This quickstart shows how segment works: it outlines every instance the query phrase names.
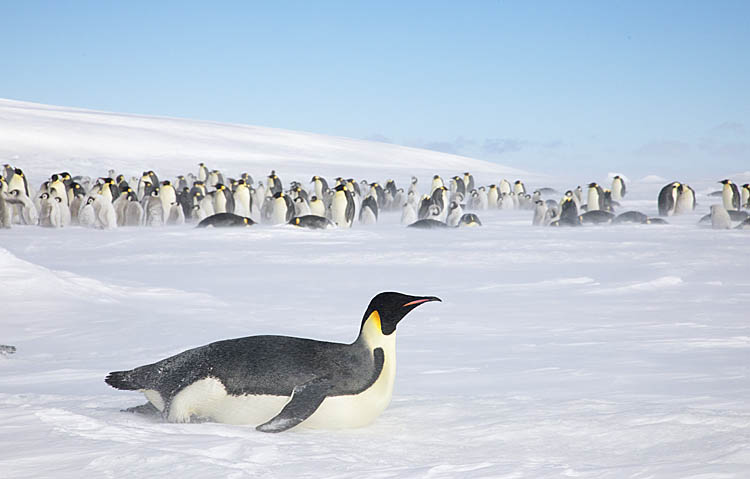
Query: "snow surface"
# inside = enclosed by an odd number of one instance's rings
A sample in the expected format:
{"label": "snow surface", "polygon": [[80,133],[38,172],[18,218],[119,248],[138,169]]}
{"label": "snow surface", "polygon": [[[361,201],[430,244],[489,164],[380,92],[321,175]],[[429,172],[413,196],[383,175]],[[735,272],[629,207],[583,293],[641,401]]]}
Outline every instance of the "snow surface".
{"label": "snow surface", "polygon": [[[184,227],[56,230],[20,226],[0,231],[0,343],[17,346],[16,355],[0,356],[0,477],[391,477],[433,477],[744,478],[750,476],[750,323],[749,232],[702,229],[695,224],[714,199],[706,197],[729,172],[694,183],[700,207],[694,214],[671,219],[668,226],[627,225],[562,229],[531,227],[531,211],[480,212],[483,228],[421,231],[400,227],[398,213],[384,214],[377,226],[311,232],[284,226],[228,230]],[[170,424],[118,411],[144,402],[141,394],[110,389],[103,380],[108,371],[135,367],[214,340],[258,334],[282,334],[352,342],[370,297],[383,290],[438,296],[444,301],[419,307],[398,326],[398,367],[393,402],[371,427],[342,431],[296,430],[270,436],[248,427],[210,423]],[[481,168],[483,162],[387,145],[283,132],[276,139],[298,134],[292,153],[270,140],[263,148],[265,159],[249,150],[246,164],[237,156],[267,129],[107,114],[2,101],[1,146],[12,153],[4,158],[40,180],[53,171],[101,175],[110,167],[137,172],[149,168],[170,174],[192,172],[203,153],[218,162],[233,140],[215,144],[216,137],[246,135],[222,161],[227,173],[266,174],[271,167],[309,178],[307,170],[351,168],[380,180],[418,173],[424,190],[431,171],[455,173]],[[634,182],[622,207],[655,215],[659,183]],[[118,137],[145,136],[156,151],[140,159],[123,152]],[[195,134],[200,153],[185,159],[179,145],[193,130],[214,130],[210,138]],[[37,129],[38,149],[22,138],[10,148],[6,139],[25,125]],[[87,130],[102,140],[90,152],[82,148]],[[487,164],[482,172],[494,182],[505,168]],[[81,128],[81,140],[64,141],[68,129]],[[385,148],[394,148],[381,164],[370,164]],[[323,164],[338,144],[346,152]],[[307,151],[306,164],[293,161],[299,151]],[[553,182],[527,186],[575,187]],[[70,158],[54,159],[56,146]],[[581,177],[578,185],[598,179]]]}

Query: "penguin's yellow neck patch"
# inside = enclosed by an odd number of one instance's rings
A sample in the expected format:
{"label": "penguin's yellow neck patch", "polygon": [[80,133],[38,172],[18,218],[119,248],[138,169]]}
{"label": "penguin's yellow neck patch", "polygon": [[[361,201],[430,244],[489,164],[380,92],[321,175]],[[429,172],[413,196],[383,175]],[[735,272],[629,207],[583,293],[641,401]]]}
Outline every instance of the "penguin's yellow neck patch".
{"label": "penguin's yellow neck patch", "polygon": [[374,310],[368,318],[367,322],[371,322],[372,323],[372,327],[376,328],[378,332],[382,334],[382,328],[381,319],[377,310]]}

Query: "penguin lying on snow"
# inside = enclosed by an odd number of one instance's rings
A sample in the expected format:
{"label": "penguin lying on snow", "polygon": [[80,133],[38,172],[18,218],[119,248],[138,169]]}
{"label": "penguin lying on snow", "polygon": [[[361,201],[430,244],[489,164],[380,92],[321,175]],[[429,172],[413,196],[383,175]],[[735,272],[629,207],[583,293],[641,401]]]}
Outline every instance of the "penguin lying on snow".
{"label": "penguin lying on snow", "polygon": [[133,410],[137,412],[157,411],[171,422],[188,422],[195,417],[233,424],[259,424],[255,429],[265,432],[281,432],[303,423],[309,428],[339,428],[364,426],[372,422],[390,402],[395,375],[395,331],[399,321],[420,304],[441,300],[433,296],[412,296],[394,292],[385,292],[374,296],[365,312],[357,339],[351,344],[336,343],[284,336],[254,336],[220,341],[186,351],[158,362],[131,370],[111,372],[104,381],[112,387],[123,390],[138,390],[145,394],[150,403]]}
{"label": "penguin lying on snow", "polygon": [[441,221],[434,219],[422,219],[408,225],[408,227],[419,229],[438,229],[449,228],[470,227],[481,226],[482,224],[477,215],[471,213],[467,213],[462,215],[457,225],[455,226],[451,226]]}
{"label": "penguin lying on snow", "polygon": [[311,229],[322,229],[335,228],[336,226],[332,221],[324,217],[310,214],[310,215],[299,216],[291,219],[288,224],[294,226]]}
{"label": "penguin lying on snow", "polygon": [[236,215],[232,213],[218,213],[203,219],[199,222],[196,228],[205,228],[210,226],[215,227],[244,227],[254,225],[255,223],[252,219]]}

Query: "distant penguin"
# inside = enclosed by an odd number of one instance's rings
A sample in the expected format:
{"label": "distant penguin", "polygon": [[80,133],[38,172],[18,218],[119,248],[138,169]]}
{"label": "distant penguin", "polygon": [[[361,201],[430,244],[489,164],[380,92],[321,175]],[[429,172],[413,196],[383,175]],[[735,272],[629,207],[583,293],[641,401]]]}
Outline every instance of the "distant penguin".
{"label": "distant penguin", "polygon": [[418,182],[418,178],[412,175],[410,185],[408,191],[409,194],[414,194],[416,198],[417,197],[419,196],[418,185],[417,187]]}
{"label": "distant penguin", "polygon": [[159,188],[155,187],[144,201],[144,218],[143,223],[145,226],[154,227],[163,226],[164,222],[164,216],[162,203],[158,196],[159,194]]}
{"label": "distant penguin", "polygon": [[296,197],[293,202],[295,214],[298,217],[310,215],[311,211],[307,201],[301,197]]}
{"label": "distant penguin", "polygon": [[303,228],[312,229],[327,229],[336,227],[332,221],[324,217],[316,215],[305,215],[292,218],[289,222],[290,225]]}
{"label": "distant penguin", "polygon": [[283,191],[283,185],[281,180],[276,174],[273,169],[269,175],[268,174],[267,181],[267,189],[271,196],[275,195],[275,194]]}
{"label": "distant penguin", "polygon": [[551,225],[566,226],[579,226],[581,223],[581,219],[578,214],[578,210],[573,199],[567,196],[560,204],[561,209],[559,218],[552,222]]}
{"label": "distant penguin", "polygon": [[90,196],[86,200],[79,210],[77,218],[78,218],[78,224],[83,227],[94,228],[97,224],[97,219],[96,212],[94,208],[94,204],[95,198]]}
{"label": "distant penguin", "polygon": [[626,194],[627,192],[625,183],[622,177],[618,175],[615,175],[612,181],[612,185],[611,189],[612,195],[612,199],[616,201],[620,201]]}
{"label": "distant penguin", "polygon": [[326,207],[322,200],[317,196],[312,196],[309,204],[310,214],[322,217],[326,217]]}
{"label": "distant penguin", "polygon": [[351,194],[344,185],[337,185],[334,190],[334,195],[330,206],[331,218],[330,218],[339,228],[350,228],[352,225],[354,220],[355,210],[354,200]]}
{"label": "distant penguin", "polygon": [[488,187],[487,193],[487,209],[497,209],[499,200],[503,192],[500,191],[496,185],[493,184]]}
{"label": "distant penguin", "polygon": [[295,212],[294,205],[289,195],[287,195],[282,192],[278,192],[273,195],[271,202],[270,224],[274,225],[285,224],[289,222],[289,220],[295,216]]}
{"label": "distant penguin", "polygon": [[719,183],[723,184],[722,193],[722,197],[724,209],[728,211],[733,210],[739,210],[741,203],[741,197],[737,185],[728,179],[721,180]]}
{"label": "distant penguin", "polygon": [[117,227],[117,217],[112,203],[102,195],[95,195],[93,208],[96,214],[96,220],[97,218],[96,226],[101,229],[113,229]]}
{"label": "distant penguin", "polygon": [[41,208],[39,216],[39,222],[40,226],[56,228],[62,227],[62,221],[60,207],[62,200],[59,196],[52,196],[46,192],[41,195]]}
{"label": "distant penguin", "polygon": [[217,213],[203,219],[197,224],[196,228],[219,227],[246,227],[254,225],[255,223],[252,219],[229,213],[223,212],[225,213]]}
{"label": "distant penguin", "polygon": [[580,222],[583,224],[608,224],[612,222],[615,216],[613,213],[607,211],[601,210],[596,210],[594,211],[589,211],[579,216]]}
{"label": "distant penguin", "polygon": [[574,200],[579,209],[583,203],[582,195],[583,195],[582,189],[580,185],[576,187],[576,189],[572,191],[574,198]]}
{"label": "distant penguin", "polygon": [[473,175],[469,172],[464,172],[463,179],[465,187],[466,192],[470,192],[471,190],[475,189],[475,183]]}
{"label": "distant penguin", "polygon": [[413,223],[418,220],[417,210],[413,204],[407,202],[402,205],[402,213],[400,221],[401,225],[409,225]]}
{"label": "distant penguin", "polygon": [[407,227],[411,228],[420,229],[439,229],[450,228],[447,224],[439,220],[433,219],[427,218],[429,219],[421,219],[407,226]]}
{"label": "distant penguin", "polygon": [[598,210],[603,209],[604,193],[602,188],[597,183],[593,182],[588,185],[587,204],[587,211],[594,211]]}
{"label": "distant penguin", "polygon": [[311,183],[313,183],[313,187],[314,195],[318,198],[322,198],[329,188],[326,179],[317,175],[312,177]]}
{"label": "distant penguin", "polygon": [[169,217],[171,208],[172,205],[177,202],[177,193],[170,181],[166,180],[164,182],[163,180],[159,189],[159,198],[162,203],[162,207],[164,214],[163,220],[166,224]]}
{"label": "distant penguin", "polygon": [[664,186],[660,191],[658,198],[658,210],[659,216],[669,216],[673,215],[676,206],[678,194],[679,182],[673,182]]}
{"label": "distant penguin", "polygon": [[395,379],[396,360],[395,335],[398,323],[418,305],[441,300],[433,296],[414,296],[393,292],[383,292],[372,298],[362,318],[358,336],[354,342],[347,344],[284,336],[254,336],[220,341],[186,351],[160,361],[130,370],[111,372],[104,380],[112,387],[123,390],[143,391],[149,401],[149,409],[159,411],[170,422],[189,422],[193,416],[221,423],[257,425],[256,429],[262,432],[278,433],[296,426],[329,429],[361,427],[373,422],[390,403]]}
{"label": "distant penguin", "polygon": [[373,196],[367,196],[363,201],[361,207],[359,217],[359,221],[364,225],[369,225],[376,224],[378,219],[378,204]]}
{"label": "distant penguin", "polygon": [[463,209],[459,203],[455,201],[451,201],[448,207],[448,211],[445,222],[450,226],[454,227],[458,225],[463,215]]}
{"label": "distant penguin", "polygon": [[750,184],[747,183],[742,185],[741,190],[741,207],[746,209],[750,209]]}
{"label": "distant penguin", "polygon": [[677,189],[678,194],[674,211],[674,215],[690,213],[695,209],[695,197],[694,190],[689,186],[681,183]]}
{"label": "distant penguin", "polygon": [[541,200],[537,200],[535,203],[534,216],[533,215],[532,226],[540,226],[544,225],[544,220],[547,210],[545,202]]}
{"label": "distant penguin", "polygon": [[125,218],[123,226],[142,226],[144,218],[144,213],[142,205],[136,199],[134,192],[133,193],[125,208]]}
{"label": "distant penguin", "polygon": [[11,170],[13,174],[10,178],[6,178],[8,191],[11,192],[17,190],[23,195],[27,197],[31,197],[31,194],[26,176],[20,168],[14,168]]}
{"label": "distant penguin", "polygon": [[512,192],[512,188],[510,184],[506,179],[502,179],[497,186],[498,190],[498,196],[504,194],[509,194]]}
{"label": "distant penguin", "polygon": [[513,194],[514,192],[517,196],[518,195],[526,194],[526,190],[525,186],[521,180],[516,180],[514,183]]}
{"label": "distant penguin", "polygon": [[628,223],[643,224],[647,222],[648,216],[640,212],[636,211],[628,211],[623,213],[616,216],[613,220],[613,224],[624,224]]}
{"label": "distant penguin", "polygon": [[37,225],[38,223],[39,215],[35,205],[28,196],[18,189],[13,189],[9,194],[11,198],[19,203],[18,205],[21,210],[21,219],[23,224],[28,225]]}
{"label": "distant penguin", "polygon": [[205,183],[208,179],[209,171],[205,164],[202,161],[199,165],[198,175],[197,177],[198,181]]}
{"label": "distant penguin", "polygon": [[457,227],[472,227],[483,226],[478,216],[473,213],[464,213],[459,220]]}
{"label": "distant penguin", "polygon": [[438,217],[441,221],[445,221],[447,214],[447,208],[449,204],[448,193],[448,188],[444,186],[436,189],[432,194],[431,199],[431,203],[438,208]]}
{"label": "distant penguin", "polygon": [[711,205],[711,223],[713,229],[731,229],[731,219],[729,214],[725,208],[721,205]]}
{"label": "distant penguin", "polygon": [[176,226],[183,225],[185,222],[185,218],[183,206],[176,202],[169,206],[169,212],[166,223],[167,225]]}
{"label": "distant penguin", "polygon": [[214,212],[219,213],[234,213],[234,199],[232,191],[222,183],[216,184],[216,189],[213,193],[213,200]]}
{"label": "distant penguin", "polygon": [[434,175],[433,178],[430,191],[430,195],[432,195],[434,191],[438,188],[444,187],[444,184],[442,178],[438,175]]}

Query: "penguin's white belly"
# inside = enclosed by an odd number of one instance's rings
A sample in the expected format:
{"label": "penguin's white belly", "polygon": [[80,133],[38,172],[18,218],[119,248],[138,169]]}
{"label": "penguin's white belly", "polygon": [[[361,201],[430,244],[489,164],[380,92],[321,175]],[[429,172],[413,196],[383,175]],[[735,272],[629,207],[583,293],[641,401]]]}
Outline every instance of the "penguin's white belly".
{"label": "penguin's white belly", "polygon": [[[195,382],[178,393],[170,404],[168,420],[172,422],[188,422],[193,417],[207,418],[220,423],[257,426],[266,422],[276,416],[291,398],[287,396],[259,395],[243,395],[239,396],[227,394],[224,385],[217,378],[207,378]],[[335,396],[327,397],[314,413],[299,425],[302,427],[327,429],[350,428],[366,426],[375,420],[390,403],[395,375],[395,360],[386,356],[382,372],[373,385],[359,394]],[[162,398],[156,391],[147,390],[143,393],[157,409],[163,410],[164,406]]]}

